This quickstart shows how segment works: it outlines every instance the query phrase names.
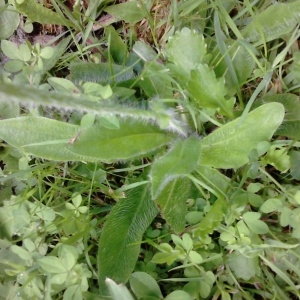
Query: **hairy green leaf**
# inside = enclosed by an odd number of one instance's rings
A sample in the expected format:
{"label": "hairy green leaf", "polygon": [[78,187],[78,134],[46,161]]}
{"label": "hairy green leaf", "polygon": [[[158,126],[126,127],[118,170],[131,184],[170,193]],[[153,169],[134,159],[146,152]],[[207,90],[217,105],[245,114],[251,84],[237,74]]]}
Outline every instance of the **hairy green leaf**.
{"label": "hairy green leaf", "polygon": [[41,117],[18,117],[20,118],[15,118],[0,120],[0,138],[7,142],[9,144],[17,148],[26,153],[32,154],[38,157],[60,161],[65,161],[80,160],[80,156],[76,154],[67,151],[68,142],[78,131],[79,126],[73,125],[63,122]]}
{"label": "hairy green leaf", "polygon": [[63,17],[59,14],[45,7],[41,4],[34,0],[26,0],[22,2],[20,1],[14,1],[14,4],[17,10],[21,13],[25,15],[33,22],[37,22],[41,24],[51,24],[62,25],[71,27],[75,27],[75,25],[67,19]]}
{"label": "hairy green leaf", "polygon": [[51,93],[38,89],[26,86],[18,86],[1,82],[0,97],[0,101],[5,102],[14,102],[21,103],[26,106],[39,105],[54,107],[63,110],[76,110],[86,112],[94,113],[98,115],[117,115],[121,117],[128,117],[149,123],[159,123],[158,118],[163,117],[165,121],[163,128],[169,131],[176,132],[177,134],[185,136],[186,132],[184,128],[172,110],[157,113],[153,111],[141,109],[133,107],[127,107],[111,102],[103,102],[105,101],[97,102],[91,101],[82,95],[79,97],[73,97],[65,94]]}
{"label": "hairy green leaf", "polygon": [[189,175],[194,169],[196,165],[199,160],[201,152],[200,147],[200,140],[196,137],[190,137],[190,138],[183,140],[178,141],[169,152],[154,162],[150,174],[152,185],[152,196],[155,200],[159,195],[159,194],[169,181],[175,178],[181,177],[185,175]]}
{"label": "hairy green leaf", "polygon": [[141,240],[144,233],[158,212],[154,202],[151,200],[148,186],[144,185],[131,190],[128,193],[126,199],[121,200],[115,205],[108,218],[103,228],[99,243],[98,258],[99,281],[101,294],[106,292],[104,281],[107,276],[119,283],[125,283],[129,278],[133,270],[139,254]]}
{"label": "hairy green leaf", "polygon": [[21,117],[12,119],[0,120],[0,138],[4,140],[9,144],[20,149],[26,153],[32,154],[38,157],[60,161],[72,161],[76,160],[113,162],[113,161],[145,156],[155,150],[171,141],[172,137],[159,129],[155,126],[141,122],[121,120],[119,129],[111,129],[103,127],[98,124],[90,127],[84,128],[66,123],[41,117]]}
{"label": "hairy green leaf", "polygon": [[173,228],[176,233],[180,233],[184,230],[185,224],[185,217],[187,210],[186,202],[188,198],[191,186],[189,178],[174,178],[165,185],[163,189],[155,200],[161,211],[162,215],[168,224]]}
{"label": "hairy green leaf", "polygon": [[269,96],[264,97],[254,103],[256,108],[264,103],[277,102],[283,104],[285,109],[285,115],[284,119],[282,123],[277,130],[276,134],[296,139],[300,139],[300,105],[299,100],[297,95],[288,93],[283,94],[277,94]]}
{"label": "hairy green leaf", "polygon": [[270,139],[284,118],[284,106],[278,103],[270,103],[261,106],[258,108],[252,111],[244,117],[241,117],[234,120],[219,128],[203,139],[201,144],[202,154],[201,164],[208,165],[218,168],[238,168],[245,164],[249,161],[248,156],[251,150],[255,149],[260,142],[271,140]]}
{"label": "hairy green leaf", "polygon": [[270,41],[274,39],[278,38],[288,33],[299,23],[300,19],[300,0],[288,3],[278,3],[270,5],[268,8],[259,13],[255,14],[251,22],[245,28],[242,32],[243,37],[248,41],[252,42],[257,41],[261,42],[266,41]]}
{"label": "hairy green leaf", "polygon": [[124,120],[120,120],[120,124],[118,129],[111,129],[97,124],[93,126],[81,129],[76,136],[74,142],[68,144],[67,147],[68,151],[73,154],[78,155],[84,160],[89,161],[96,161],[100,160],[104,162],[112,162],[118,160],[124,160],[133,158],[146,156],[148,154],[167,144],[172,140],[172,136],[161,130],[157,126],[145,123],[138,120],[134,121],[128,119]]}
{"label": "hairy green leaf", "polygon": [[105,84],[113,82],[120,82],[125,81],[129,79],[134,78],[134,74],[131,67],[124,68],[124,66],[115,64],[103,63],[97,63],[99,64],[92,63],[78,62],[70,65],[70,77],[72,81],[76,84],[82,81],[96,82],[98,83]]}

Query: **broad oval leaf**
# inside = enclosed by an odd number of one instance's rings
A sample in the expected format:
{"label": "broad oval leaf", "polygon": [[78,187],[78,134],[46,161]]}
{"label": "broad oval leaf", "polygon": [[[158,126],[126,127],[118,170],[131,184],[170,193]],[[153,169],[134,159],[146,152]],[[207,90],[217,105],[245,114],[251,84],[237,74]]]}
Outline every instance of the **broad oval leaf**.
{"label": "broad oval leaf", "polygon": [[230,268],[233,272],[237,278],[240,278],[246,281],[248,281],[257,274],[259,274],[259,270],[260,270],[258,257],[248,257],[244,255],[237,251],[233,251],[235,252],[230,253],[227,263]]}
{"label": "broad oval leaf", "polygon": [[102,234],[100,238],[98,253],[99,285],[101,293],[107,293],[106,287],[104,283],[106,276],[120,283],[125,283],[129,278],[135,266],[140,250],[140,243],[144,233],[158,212],[154,203],[150,198],[150,194],[148,185],[143,185],[129,191],[126,199],[121,200],[115,205],[108,218],[103,228]]}
{"label": "broad oval leaf", "polygon": [[265,234],[270,231],[269,230],[268,225],[264,222],[260,220],[261,214],[257,212],[247,212],[243,214],[244,223],[245,222],[251,231],[257,234]]}
{"label": "broad oval leaf", "polygon": [[124,160],[144,156],[169,143],[172,139],[172,135],[168,135],[157,127],[148,123],[137,121],[128,120],[120,120],[120,129],[115,129],[107,128],[100,125],[97,125],[81,129],[73,143],[69,143],[67,146],[68,151],[73,154],[80,156],[82,160],[89,161],[95,161],[112,162],[118,160]]}
{"label": "broad oval leaf", "polygon": [[282,122],[284,117],[284,108],[282,104],[276,103],[268,103],[252,111],[244,117],[240,117],[219,128],[203,139],[201,145],[202,153],[201,164],[205,165],[209,165],[216,168],[221,168],[225,169],[230,168],[238,168],[245,164],[249,161],[248,156],[251,150],[255,149],[260,142],[268,141]]}

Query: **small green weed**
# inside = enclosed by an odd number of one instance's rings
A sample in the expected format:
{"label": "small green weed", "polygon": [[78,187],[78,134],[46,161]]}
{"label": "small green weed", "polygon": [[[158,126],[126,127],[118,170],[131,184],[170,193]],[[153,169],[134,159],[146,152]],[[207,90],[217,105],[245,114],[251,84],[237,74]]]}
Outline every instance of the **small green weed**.
{"label": "small green weed", "polygon": [[[299,37],[299,1],[275,4],[270,1],[186,1],[121,1],[115,4],[108,1],[51,1],[51,5],[34,1],[0,1],[1,74],[0,99],[1,176],[0,215],[0,289],[2,299],[164,299],[168,300],[233,299],[299,299],[300,230],[299,153],[299,74],[297,41]],[[47,44],[29,41],[16,45],[12,36],[24,28],[33,36],[36,23],[45,26],[51,24],[60,25],[62,30]]]}

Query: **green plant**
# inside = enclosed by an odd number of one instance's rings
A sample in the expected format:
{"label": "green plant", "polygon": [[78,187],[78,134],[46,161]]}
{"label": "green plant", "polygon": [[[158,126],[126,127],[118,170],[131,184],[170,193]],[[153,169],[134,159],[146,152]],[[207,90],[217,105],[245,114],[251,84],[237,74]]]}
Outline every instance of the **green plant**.
{"label": "green plant", "polygon": [[[230,2],[224,6],[219,0],[201,4],[191,1],[172,5],[172,17],[166,21],[176,31],[160,49],[156,37],[154,42],[157,52],[141,41],[136,41],[128,50],[125,34],[121,35],[111,26],[104,28],[108,46],[97,55],[91,56],[85,44],[91,32],[82,28],[97,16],[97,8],[86,10],[86,19],[69,10],[59,1],[53,1],[56,11],[45,22],[65,25],[81,35],[83,44],[75,43],[77,56],[70,60],[68,79],[46,74],[60,59],[55,50],[62,54],[70,40],[62,40],[57,46],[40,48],[39,44],[26,43],[18,47],[6,40],[1,41],[1,49],[9,59],[4,66],[7,73],[3,74],[0,92],[1,107],[0,136],[2,140],[3,178],[7,188],[0,211],[3,253],[10,258],[2,264],[7,268],[0,277],[7,294],[20,292],[23,297],[62,297],[66,298],[110,297],[117,299],[135,299],[126,288],[115,283],[127,283],[136,298],[141,299],[213,299],[253,299],[257,297],[283,299],[300,296],[297,288],[299,256],[299,195],[295,181],[299,179],[298,130],[299,108],[297,96],[286,92],[280,95],[266,89],[272,74],[280,74],[287,64],[285,57],[300,33],[297,28],[299,1],[269,6],[265,8],[263,4]],[[151,4],[135,1],[108,6],[104,9],[117,20],[127,21],[133,33],[135,24],[151,13]],[[15,1],[15,8],[33,21],[43,22],[31,9],[46,13],[39,3]],[[195,30],[182,26],[194,24],[179,19],[194,13],[199,6],[206,21],[199,22]],[[292,76],[281,81],[291,89],[297,89],[297,50],[290,67]],[[248,101],[244,85],[260,81]],[[8,223],[18,211],[21,216],[19,222]],[[91,284],[91,277],[98,280],[99,290]],[[90,199],[104,198],[97,207]],[[33,232],[39,222],[43,224],[41,232]],[[282,22],[282,12],[289,16],[289,22]],[[229,16],[234,7],[239,12],[235,17]],[[11,195],[11,187],[17,187],[17,196]],[[160,221],[164,229],[152,227]],[[143,268],[154,277],[142,272],[138,268]],[[155,33],[153,18],[150,28]],[[288,238],[283,234],[288,226]],[[271,14],[275,16],[262,23]],[[14,238],[23,242],[17,245]],[[31,86],[17,85],[25,82]],[[160,288],[154,279],[160,280]]]}

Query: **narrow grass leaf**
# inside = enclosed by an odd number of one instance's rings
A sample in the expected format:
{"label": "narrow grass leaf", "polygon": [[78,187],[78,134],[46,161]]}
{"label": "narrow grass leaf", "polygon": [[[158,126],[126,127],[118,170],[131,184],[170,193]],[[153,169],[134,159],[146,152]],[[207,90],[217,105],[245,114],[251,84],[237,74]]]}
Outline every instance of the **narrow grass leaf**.
{"label": "narrow grass leaf", "polygon": [[260,259],[275,273],[290,286],[293,290],[297,291],[298,290],[294,283],[293,282],[287,274],[276,266],[270,261],[262,255],[259,255]]}

